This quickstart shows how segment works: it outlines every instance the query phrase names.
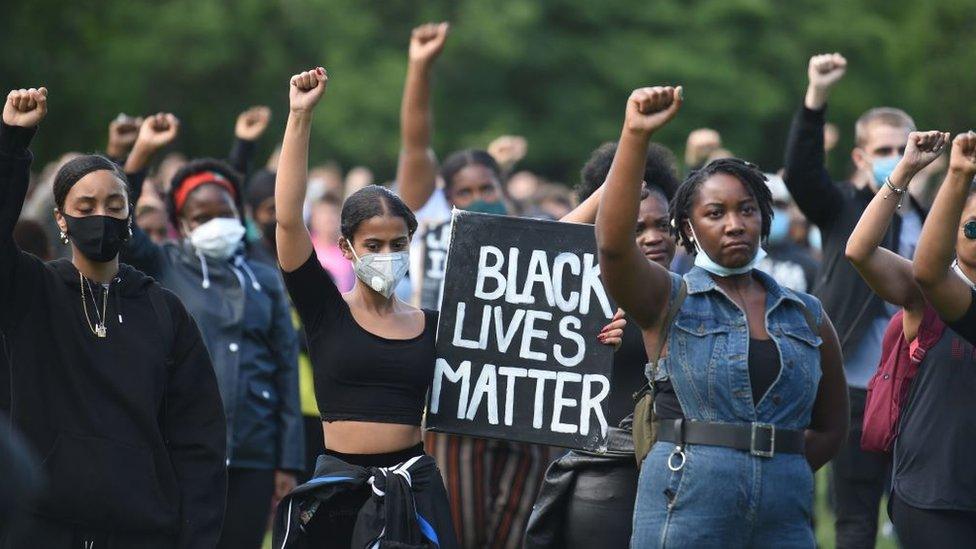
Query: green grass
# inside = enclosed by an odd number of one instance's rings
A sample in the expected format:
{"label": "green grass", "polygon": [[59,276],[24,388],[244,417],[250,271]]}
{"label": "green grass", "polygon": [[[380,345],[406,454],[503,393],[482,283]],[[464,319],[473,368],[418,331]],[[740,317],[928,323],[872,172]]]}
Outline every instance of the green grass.
{"label": "green grass", "polygon": [[[828,483],[827,468],[823,468],[816,474],[816,491],[815,502],[816,524],[816,535],[818,546],[822,549],[831,549],[835,548],[834,531],[834,516],[829,506],[827,493]],[[880,532],[876,544],[876,549],[897,549],[898,545],[895,541],[893,535],[889,537]],[[886,510],[886,505],[883,501],[880,512],[879,525],[883,525],[888,521]],[[271,549],[271,535],[269,531],[264,543],[264,549]],[[883,528],[879,526],[879,531]]]}
{"label": "green grass", "polygon": [[[835,547],[834,515],[830,508],[828,501],[828,479],[827,466],[817,473],[816,478],[815,512],[816,520],[816,538],[819,547],[823,549],[831,549]],[[898,545],[895,540],[893,532],[887,536],[883,533],[884,525],[889,522],[887,515],[887,501],[883,500],[879,516],[879,532],[876,543],[876,549],[897,549]]]}

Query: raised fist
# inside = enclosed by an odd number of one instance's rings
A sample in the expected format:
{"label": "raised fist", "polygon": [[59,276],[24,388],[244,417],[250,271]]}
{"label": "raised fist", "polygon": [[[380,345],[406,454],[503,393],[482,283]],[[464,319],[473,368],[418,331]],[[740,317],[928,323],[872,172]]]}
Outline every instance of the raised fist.
{"label": "raised fist", "polygon": [[812,56],[809,62],[808,71],[809,84],[820,89],[828,89],[838,82],[845,74],[847,66],[847,62],[845,58],[838,53]]}
{"label": "raised fist", "polygon": [[976,176],[976,133],[970,131],[965,133],[957,135],[953,141],[950,157],[949,168],[951,172],[961,173],[965,175],[969,178]]}
{"label": "raised fist", "polygon": [[3,109],[3,122],[10,126],[18,126],[27,128],[37,126],[47,113],[47,91],[45,87],[35,88],[14,90],[9,93]]}
{"label": "raised fist", "polygon": [[527,152],[527,142],[525,138],[521,136],[509,135],[502,135],[492,141],[489,145],[487,150],[489,153],[504,170],[508,170],[518,162],[524,158]]}
{"label": "raised fist", "polygon": [[412,32],[409,48],[409,60],[414,61],[428,63],[432,62],[440,53],[443,49],[449,30],[449,23],[443,22],[441,23],[429,23],[415,28]]}
{"label": "raised fist", "polygon": [[179,121],[173,114],[160,112],[154,115],[149,116],[142,122],[136,142],[137,146],[145,147],[154,151],[162,148],[174,141],[178,134],[179,128]]}
{"label": "raised fist", "polygon": [[675,87],[655,87],[641,88],[634,90],[628,100],[625,118],[625,128],[629,131],[649,135],[662,127],[676,115],[683,101],[681,86]]}
{"label": "raised fist", "polygon": [[110,122],[109,129],[108,145],[106,151],[110,157],[118,158],[124,156],[133,146],[138,136],[141,125],[144,119],[140,117],[134,118],[121,112],[117,117]]}
{"label": "raised fist", "polygon": [[939,157],[950,140],[949,133],[937,131],[928,131],[924,132],[910,132],[904,155],[902,160],[913,174],[918,172]]}
{"label": "raised fist", "polygon": [[241,113],[237,118],[235,126],[235,136],[239,139],[250,141],[255,141],[261,136],[268,126],[271,116],[271,111],[269,107],[265,106],[254,106]]}
{"label": "raised fist", "polygon": [[320,67],[294,75],[291,79],[289,98],[291,112],[311,112],[325,92],[328,80],[327,72],[324,68]]}

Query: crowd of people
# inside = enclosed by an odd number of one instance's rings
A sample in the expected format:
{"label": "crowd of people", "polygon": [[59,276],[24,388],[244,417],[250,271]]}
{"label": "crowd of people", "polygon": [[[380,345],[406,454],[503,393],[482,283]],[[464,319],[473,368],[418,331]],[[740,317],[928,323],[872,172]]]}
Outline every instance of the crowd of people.
{"label": "crowd of people", "polygon": [[[619,139],[598,145],[585,163],[575,191],[518,167],[530,148],[524,137],[502,136],[487,146],[437,155],[433,150],[432,76],[451,29],[443,22],[415,28],[410,40],[400,122],[402,146],[395,181],[378,186],[367,167],[342,172],[333,162],[310,167],[309,148],[314,111],[330,106],[327,70],[316,66],[288,80],[289,109],[282,144],[262,167],[253,167],[257,143],[272,121],[268,107],[250,107],[238,117],[227,158],[158,157],[178,137],[181,122],[172,112],[113,119],[104,154],[69,153],[33,173],[31,143],[49,108],[45,87],[15,89],[6,96],[0,128],[0,396],[1,410],[0,546],[260,548],[273,521],[274,547],[814,547],[814,472],[829,463],[837,548],[873,548],[884,494],[899,541],[905,547],[976,546],[976,475],[967,460],[976,439],[976,248],[976,134],[918,130],[908,113],[892,107],[871,108],[856,121],[850,178],[835,182],[825,165],[841,130],[826,121],[827,100],[848,69],[837,52],[810,58],[807,89],[786,137],[784,166],[760,167],[734,156],[715,129],[699,128],[688,135],[683,164],[653,137],[686,107],[681,86],[639,87],[626,100]],[[438,311],[420,307],[424,279],[416,256],[455,210],[593,224],[603,284],[621,309],[596,339],[614,350],[607,451],[559,450],[538,444],[424,431],[425,400],[433,378]]]}

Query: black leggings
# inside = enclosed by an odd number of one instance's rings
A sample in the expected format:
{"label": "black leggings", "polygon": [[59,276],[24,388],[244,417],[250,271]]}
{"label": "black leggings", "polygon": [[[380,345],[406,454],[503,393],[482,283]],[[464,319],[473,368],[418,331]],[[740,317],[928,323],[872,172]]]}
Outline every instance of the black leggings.
{"label": "black leggings", "polygon": [[274,469],[229,468],[228,473],[228,488],[226,508],[221,537],[217,547],[221,549],[260,549],[263,543],[271,510],[271,503],[274,490]]}
{"label": "black leggings", "polygon": [[892,494],[891,501],[892,520],[901,545],[907,549],[938,547],[976,547],[976,511],[933,510],[916,508],[904,502],[896,494]]}

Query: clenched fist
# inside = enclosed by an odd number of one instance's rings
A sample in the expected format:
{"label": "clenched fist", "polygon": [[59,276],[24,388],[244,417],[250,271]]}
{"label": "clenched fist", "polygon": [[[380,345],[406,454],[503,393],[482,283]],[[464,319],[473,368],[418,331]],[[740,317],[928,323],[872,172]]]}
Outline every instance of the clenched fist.
{"label": "clenched fist", "polygon": [[153,151],[159,150],[174,141],[178,134],[179,128],[179,121],[173,114],[160,112],[154,115],[148,116],[143,122],[139,130],[138,136],[135,145]]}
{"label": "clenched fist", "polygon": [[445,44],[450,25],[446,22],[440,23],[429,23],[415,28],[412,32],[409,48],[409,60],[414,62],[427,63],[433,62],[441,52]]}
{"label": "clenched fist", "polygon": [[949,169],[951,172],[960,173],[971,179],[976,175],[976,133],[971,131],[957,135],[953,141],[950,156]]}
{"label": "clenched fist", "polygon": [[18,126],[28,128],[36,126],[45,117],[47,110],[47,91],[45,87],[14,90],[9,93],[3,109],[3,122],[10,126]]}
{"label": "clenched fist", "polygon": [[676,115],[683,101],[683,90],[681,86],[675,87],[666,86],[641,88],[634,90],[628,100],[625,118],[625,128],[630,132],[648,135],[661,128]]}
{"label": "clenched fist", "polygon": [[945,147],[950,141],[949,133],[937,131],[928,131],[924,132],[910,132],[902,161],[913,175],[928,165],[941,155]]}
{"label": "clenched fist", "polygon": [[291,111],[297,113],[310,113],[324,94],[329,80],[325,68],[319,67],[294,75],[291,79],[289,97]]}
{"label": "clenched fist", "polygon": [[133,146],[139,133],[140,127],[144,119],[140,117],[134,118],[121,112],[117,117],[110,122],[108,142],[106,152],[110,158],[120,158],[125,156]]}
{"label": "clenched fist", "polygon": [[248,109],[240,114],[237,118],[235,126],[235,136],[239,139],[249,141],[255,141],[261,136],[268,126],[271,116],[271,111],[269,107],[265,106],[256,106]]}
{"label": "clenched fist", "polygon": [[844,76],[847,66],[847,60],[839,53],[812,56],[809,62],[808,69],[809,84],[804,104],[812,110],[820,110],[826,102],[830,89]]}

